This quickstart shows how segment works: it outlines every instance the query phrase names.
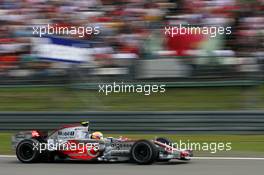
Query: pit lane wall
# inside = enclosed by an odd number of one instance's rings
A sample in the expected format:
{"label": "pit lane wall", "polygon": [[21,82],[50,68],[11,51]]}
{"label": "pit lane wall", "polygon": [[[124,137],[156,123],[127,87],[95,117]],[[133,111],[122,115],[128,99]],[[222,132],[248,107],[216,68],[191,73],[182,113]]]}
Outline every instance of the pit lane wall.
{"label": "pit lane wall", "polygon": [[4,112],[0,113],[0,131],[12,131],[34,129],[39,129],[48,130],[56,128],[66,124],[76,123],[89,120],[91,123],[91,129],[112,133],[192,133],[202,133],[206,134],[211,133],[245,134],[264,134],[264,111],[238,111],[220,112],[200,111],[198,112]]}

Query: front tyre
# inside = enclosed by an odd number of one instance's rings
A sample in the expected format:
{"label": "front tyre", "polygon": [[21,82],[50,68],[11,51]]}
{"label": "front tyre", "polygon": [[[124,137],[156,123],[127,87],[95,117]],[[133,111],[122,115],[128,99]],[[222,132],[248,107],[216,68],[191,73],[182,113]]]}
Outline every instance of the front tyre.
{"label": "front tyre", "polygon": [[38,161],[40,156],[40,154],[39,150],[34,146],[39,145],[40,145],[40,142],[34,139],[27,139],[22,141],[17,145],[16,150],[16,155],[18,159],[19,160],[24,163],[33,163]]}
{"label": "front tyre", "polygon": [[155,162],[158,156],[158,151],[155,145],[151,142],[147,140],[140,140],[136,142],[135,142],[131,149],[131,156],[132,160],[139,164],[151,164]]}

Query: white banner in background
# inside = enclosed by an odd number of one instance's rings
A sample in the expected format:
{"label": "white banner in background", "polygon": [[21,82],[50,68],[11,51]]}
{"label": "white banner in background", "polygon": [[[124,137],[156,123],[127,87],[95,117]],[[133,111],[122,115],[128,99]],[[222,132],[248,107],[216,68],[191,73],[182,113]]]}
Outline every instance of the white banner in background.
{"label": "white banner in background", "polygon": [[33,46],[32,51],[38,58],[43,59],[55,61],[70,62],[74,63],[89,62],[91,59],[92,48],[82,47],[84,44],[75,40],[60,38],[33,38]]}

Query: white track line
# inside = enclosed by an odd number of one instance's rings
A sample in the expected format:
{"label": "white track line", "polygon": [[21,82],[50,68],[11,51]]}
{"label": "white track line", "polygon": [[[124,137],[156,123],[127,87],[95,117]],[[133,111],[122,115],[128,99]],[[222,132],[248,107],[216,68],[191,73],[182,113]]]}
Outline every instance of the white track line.
{"label": "white track line", "polygon": [[[264,160],[264,158],[256,157],[193,157],[190,159],[199,160]],[[13,155],[0,155],[0,158],[14,158],[17,156]]]}
{"label": "white track line", "polygon": [[0,158],[13,158],[17,156],[14,155],[0,155]]}

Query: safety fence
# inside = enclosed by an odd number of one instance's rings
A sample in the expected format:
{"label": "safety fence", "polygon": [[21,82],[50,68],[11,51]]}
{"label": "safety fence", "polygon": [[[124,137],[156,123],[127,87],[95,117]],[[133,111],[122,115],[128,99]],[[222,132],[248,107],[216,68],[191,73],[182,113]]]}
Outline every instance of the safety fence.
{"label": "safety fence", "polygon": [[56,128],[66,124],[76,123],[88,120],[91,122],[91,129],[115,133],[192,133],[205,133],[203,134],[217,133],[240,134],[240,133],[249,134],[264,134],[264,111],[243,111],[221,112],[199,111],[201,112],[8,112],[0,113],[0,130],[5,131],[11,131],[33,129],[39,129],[48,130]]}

